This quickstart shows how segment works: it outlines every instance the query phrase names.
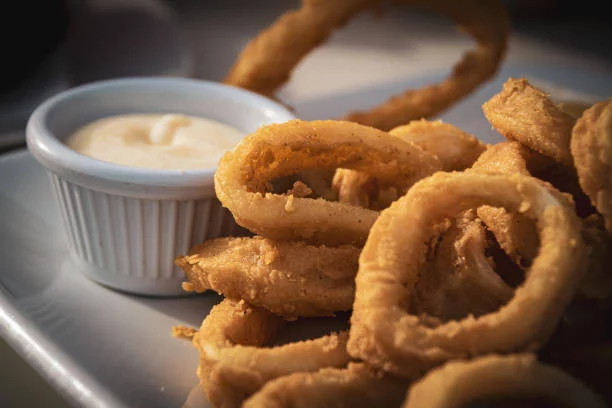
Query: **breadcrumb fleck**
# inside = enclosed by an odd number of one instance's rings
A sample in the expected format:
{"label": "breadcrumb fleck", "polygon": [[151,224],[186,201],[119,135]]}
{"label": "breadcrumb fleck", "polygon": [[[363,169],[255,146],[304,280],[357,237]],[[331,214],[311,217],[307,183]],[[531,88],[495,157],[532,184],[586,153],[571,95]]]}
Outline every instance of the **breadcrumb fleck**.
{"label": "breadcrumb fleck", "polygon": [[195,328],[181,325],[177,325],[172,327],[172,335],[177,338],[188,340],[192,340],[197,331]]}

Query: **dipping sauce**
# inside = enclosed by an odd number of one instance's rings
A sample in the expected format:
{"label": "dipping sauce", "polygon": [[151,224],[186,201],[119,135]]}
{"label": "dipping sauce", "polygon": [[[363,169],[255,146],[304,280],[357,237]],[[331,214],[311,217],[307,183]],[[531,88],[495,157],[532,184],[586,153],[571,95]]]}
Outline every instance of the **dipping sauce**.
{"label": "dipping sauce", "polygon": [[129,166],[156,169],[189,170],[207,168],[215,168],[223,154],[234,147],[246,134],[228,125],[210,119],[174,114],[161,115],[155,114],[130,114],[104,118],[91,123],[78,130],[66,140],[66,144],[77,152],[99,160]]}

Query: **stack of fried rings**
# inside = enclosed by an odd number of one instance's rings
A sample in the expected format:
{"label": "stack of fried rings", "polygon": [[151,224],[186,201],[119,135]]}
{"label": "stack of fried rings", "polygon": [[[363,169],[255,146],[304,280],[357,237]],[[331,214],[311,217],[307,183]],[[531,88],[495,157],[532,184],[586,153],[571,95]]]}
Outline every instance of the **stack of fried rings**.
{"label": "stack of fried rings", "polygon": [[[419,119],[435,116],[466,96],[496,73],[508,46],[509,23],[506,11],[499,0],[450,1],[446,0],[303,0],[301,9],[284,14],[246,46],[224,81],[272,97],[302,58],[358,13],[390,3],[418,6],[446,14],[477,41],[477,48],[467,53],[443,82],[400,94],[370,111],[350,113],[339,121],[297,121],[261,128],[222,159],[215,177],[217,195],[239,224],[253,232],[252,237],[210,239],[176,260],[187,276],[184,289],[197,292],[212,290],[225,296],[197,330],[176,331],[191,338],[201,354],[198,375],[209,399],[215,407],[352,406],[457,406],[483,398],[513,395],[559,401],[571,406],[606,406],[599,396],[571,375],[536,358],[542,347],[569,341],[558,333],[563,315],[577,305],[604,305],[612,296],[612,279],[604,266],[609,263],[611,198],[610,105],[604,101],[585,112],[577,121],[524,80],[510,79],[499,94],[482,107],[488,120],[509,141],[491,146],[449,124]],[[278,331],[287,320],[333,315],[351,310],[350,327],[314,339],[275,346]],[[566,348],[555,346],[557,354],[567,355]]]}
{"label": "stack of fried rings", "polygon": [[[515,138],[484,148],[484,152],[458,170],[446,171],[435,145],[420,147],[411,141],[361,125],[340,121],[294,121],[262,128],[245,139],[222,159],[215,179],[218,196],[239,223],[256,234],[252,237],[214,239],[194,248],[191,253],[176,260],[188,276],[185,289],[200,292],[213,289],[226,298],[212,310],[192,339],[200,354],[199,374],[202,387],[214,406],[278,407],[291,405],[396,406],[454,406],[481,398],[511,395],[559,400],[571,406],[607,406],[601,397],[570,374],[535,357],[547,345],[559,343],[555,335],[568,308],[593,300],[610,300],[611,291],[601,289],[593,297],[583,286],[612,286],[601,270],[607,259],[596,247],[612,248],[605,226],[605,192],[592,195],[595,211],[584,217],[578,216],[573,195],[556,187],[554,178],[548,179],[549,158]],[[286,193],[273,192],[275,179],[307,169],[339,167],[364,171],[378,182],[377,188],[396,188],[406,192],[382,211],[311,197],[312,191],[300,180]],[[599,154],[580,146],[610,137],[610,102],[603,101],[586,110],[572,128],[566,143],[557,143],[572,152],[580,185],[584,185],[582,163],[609,163]],[[350,328],[316,338],[274,346],[277,333],[286,320],[328,315],[351,310]],[[524,276],[521,282],[513,285],[500,277],[504,265],[486,251],[496,246]],[[521,248],[520,241],[533,232],[538,250]],[[440,122],[419,121],[417,128],[438,130]],[[596,179],[598,191],[611,191],[609,179]],[[446,384],[431,402],[427,390]],[[452,237],[454,244],[444,245],[445,237]],[[458,303],[466,312],[455,315]]]}

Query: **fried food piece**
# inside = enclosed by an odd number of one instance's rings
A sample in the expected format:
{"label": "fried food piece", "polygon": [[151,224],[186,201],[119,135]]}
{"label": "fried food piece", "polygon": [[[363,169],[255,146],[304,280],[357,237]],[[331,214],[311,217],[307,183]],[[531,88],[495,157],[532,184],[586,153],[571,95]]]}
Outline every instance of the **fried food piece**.
{"label": "fried food piece", "polygon": [[[576,176],[567,168],[515,141],[506,141],[490,146],[478,159],[470,169],[472,171],[490,173],[530,175],[550,183],[563,192],[567,192],[566,196],[570,205],[575,206],[578,215],[585,216],[593,211],[590,206],[586,205],[584,195],[577,184]],[[533,223],[520,214],[511,213],[504,209],[487,206],[478,208],[478,216],[484,221],[488,228],[494,235],[498,243],[516,264],[524,268],[528,267],[537,254],[539,247],[539,238],[536,227]]]}
{"label": "fried food piece", "polygon": [[477,159],[471,167],[471,171],[479,171],[484,173],[499,174],[520,174],[529,176],[527,157],[529,154],[529,149],[517,142],[507,141],[489,146]]}
{"label": "fried food piece", "polygon": [[274,180],[271,180],[272,192],[279,194],[293,195],[297,197],[322,198],[329,201],[337,201],[337,194],[331,187],[334,170],[324,169],[311,169],[288,176],[284,176]]}
{"label": "fried food piece", "polygon": [[578,407],[603,408],[607,406],[602,398],[579,380],[556,367],[538,362],[536,356],[529,354],[515,354],[506,356],[494,355],[482,357],[469,361],[453,361],[433,370],[411,387],[403,408],[439,408],[464,407],[475,402],[483,402],[489,399],[508,399],[523,407],[526,402],[533,402],[535,406],[547,406],[546,403],[554,403],[567,408]]}
{"label": "fried food piece", "polygon": [[313,192],[313,190],[307,185],[303,182],[298,180],[299,181],[295,181],[291,189],[287,191],[288,196],[289,195],[293,195],[295,197],[300,197],[298,198],[306,197],[310,196]]}
{"label": "fried food piece", "polygon": [[606,221],[606,229],[612,234],[612,100],[598,102],[586,110],[576,123],[571,133],[571,152],[582,189],[589,196],[592,203],[599,213],[603,215]]}
{"label": "fried food piece", "polygon": [[[485,150],[486,146],[475,137],[450,124],[439,121],[429,121],[424,119],[413,121],[407,124],[392,129],[389,134],[416,145],[437,158],[440,162],[443,171],[463,170],[471,166],[474,162]],[[395,189],[386,189],[378,184],[378,180],[370,175],[362,172],[344,169],[338,169],[334,176],[332,187],[337,191],[338,201],[344,203],[365,208],[381,210],[387,207],[400,196],[406,192]]]}
{"label": "fried food piece", "polygon": [[283,123],[262,127],[242,140],[233,150],[226,153],[221,160],[215,174],[215,189],[220,202],[230,210],[238,224],[261,236],[279,240],[304,240],[310,243],[332,245],[349,244],[362,245],[367,237],[369,229],[378,215],[377,211],[324,200],[271,193],[271,180],[312,168],[326,169],[349,168],[366,172],[377,178],[379,182],[402,189],[440,169],[438,160],[418,147],[373,128],[349,122],[335,121],[310,121],[293,120]]}
{"label": "fried food piece", "polygon": [[192,340],[196,333],[197,333],[197,329],[190,327],[182,325],[177,325],[172,327],[172,335],[177,338],[187,340]]}
{"label": "fried food piece", "polygon": [[[442,82],[414,90],[409,90],[400,95],[393,97],[379,106],[367,112],[353,112],[343,119],[375,127],[386,131],[414,119],[426,118],[438,114],[471,93],[479,86],[496,74],[506,53],[510,29],[508,13],[502,2],[497,0],[467,0],[459,3],[447,0],[387,0],[391,4],[403,4],[420,7],[444,14],[454,20],[462,30],[473,37],[477,43],[477,47],[467,52],[453,68],[451,75]],[[383,3],[379,0],[337,0],[333,1],[303,0],[301,8],[284,14],[247,44],[225,78],[224,83],[244,88],[272,97],[280,86],[289,80],[292,70],[310,51],[327,40],[336,28],[340,27],[361,12],[379,7]]]}
{"label": "fried food piece", "polygon": [[570,140],[575,119],[556,104],[545,93],[531,85],[525,78],[510,78],[504,83],[502,91],[495,95],[481,106],[486,117],[496,130],[508,140],[515,140],[528,147],[570,168],[574,165],[570,151]]}
{"label": "fried food piece", "polygon": [[375,178],[366,173],[358,171],[340,168],[336,170],[332,182],[332,188],[336,193],[337,201],[345,204],[379,211],[387,207],[400,196],[405,193],[404,189],[400,191],[395,187],[385,187]]}
{"label": "fried food piece", "polygon": [[530,172],[533,176],[550,183],[556,188],[569,195],[574,203],[575,209],[578,215],[582,218],[586,217],[596,212],[588,197],[582,189],[579,183],[578,176],[574,167],[569,168],[551,159],[529,149],[528,168]]}
{"label": "fried food piece", "polygon": [[[439,173],[417,183],[403,196],[382,212],[373,227],[360,256],[348,349],[352,357],[362,359],[370,365],[407,377],[414,376],[416,370],[426,370],[447,360],[495,352],[537,349],[548,340],[573,296],[586,268],[587,254],[581,235],[581,223],[560,192],[537,179],[528,176],[487,174],[469,172]],[[540,252],[526,273],[526,279],[516,290],[511,300],[499,310],[476,318],[471,317],[439,324],[407,311],[426,256],[426,244],[432,235],[432,226],[444,219],[483,205],[505,207],[510,211],[522,213],[537,224],[540,234]]]}
{"label": "fried food piece", "polygon": [[361,363],[351,363],[345,368],[325,368],[313,373],[296,373],[270,381],[258,392],[246,401],[242,407],[247,408],[315,407],[321,407],[332,406],[337,408],[350,407],[365,407],[398,406],[404,401],[408,382],[381,372],[377,372]]}
{"label": "fried food piece", "polygon": [[197,372],[203,389],[211,403],[216,407],[240,407],[243,401],[262,387],[269,380],[297,372],[315,372],[322,368],[333,367],[344,367],[350,362],[346,350],[347,333],[332,334],[316,339],[297,342],[274,347],[263,347],[272,343],[284,320],[264,309],[251,306],[247,302],[226,299],[214,306],[193,339],[193,345],[199,350],[200,360]]}
{"label": "fried food piece", "polygon": [[440,161],[443,171],[457,171],[464,170],[472,166],[479,157],[488,147],[474,136],[464,131],[453,125],[440,120],[432,121],[422,119],[420,120],[414,120],[405,125],[394,128],[389,131],[391,135],[413,143],[429,153],[437,157]]}
{"label": "fried food piece", "polygon": [[279,87],[289,80],[291,72],[298,63],[311,51],[322,43],[326,41],[335,29],[343,25],[356,15],[364,10],[378,6],[375,2],[368,0],[340,0],[333,3],[313,0],[304,0],[300,9],[287,12],[280,16],[273,24],[262,31],[246,45],[231,68],[224,80],[226,84],[241,87],[268,96],[273,97]]}
{"label": "fried food piece", "polygon": [[576,207],[577,212],[582,218],[594,212],[588,198],[580,188],[575,170],[553,160],[516,141],[506,141],[488,147],[487,151],[481,155],[472,167],[478,171],[508,174],[518,173],[533,176],[548,182],[561,191],[569,194]]}
{"label": "fried food piece", "polygon": [[482,206],[477,210],[480,218],[484,221],[488,228],[494,235],[499,245],[517,265],[526,268],[530,265],[537,255],[540,247],[540,243],[536,225],[521,214],[510,212],[503,208],[499,208],[488,206]]}
{"label": "fried food piece", "polygon": [[[483,220],[487,227],[494,235],[500,246],[515,263],[524,267],[528,266],[537,255],[539,248],[539,237],[536,226],[524,216],[518,213],[512,213],[503,208],[499,208],[488,206],[483,206],[477,209],[478,216]],[[519,174],[527,176],[531,175],[528,169],[528,158],[530,154],[529,149],[516,142],[502,142],[489,147],[476,161],[470,169],[472,171],[495,174]]]}
{"label": "fried food piece", "polygon": [[243,299],[255,306],[265,308],[274,313],[287,319],[295,319],[299,317],[329,316],[338,311],[347,311],[351,309],[355,292],[354,279],[358,266],[359,249],[349,245],[336,247],[314,246],[299,242],[276,241],[257,236],[236,238],[228,237],[212,239],[193,248],[188,255],[178,257],[175,262],[185,273],[188,281],[183,285],[186,290],[200,293],[208,290],[212,290],[229,298],[237,300]]}
{"label": "fried food piece", "polygon": [[337,191],[338,202],[364,208],[375,209],[377,205],[380,188],[376,179],[368,174],[363,172],[341,168],[336,170],[331,187]]}
{"label": "fried food piece", "polygon": [[442,234],[440,239],[425,267],[426,272],[422,274],[415,286],[415,298],[412,306],[413,314],[426,314],[440,319],[444,321],[464,318],[469,315],[478,316],[493,312],[508,302],[515,292],[495,271],[495,265],[484,255],[488,244],[484,228],[481,221],[469,213],[453,220],[450,228]]}

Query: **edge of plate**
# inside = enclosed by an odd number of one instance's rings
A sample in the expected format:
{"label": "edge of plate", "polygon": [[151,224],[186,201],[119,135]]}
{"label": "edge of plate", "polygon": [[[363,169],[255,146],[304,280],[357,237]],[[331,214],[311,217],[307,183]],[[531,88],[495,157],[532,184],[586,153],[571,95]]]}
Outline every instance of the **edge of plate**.
{"label": "edge of plate", "polygon": [[[116,399],[113,395],[86,372],[79,367],[60,349],[52,342],[34,325],[26,319],[23,315],[13,304],[11,292],[0,283],[0,335],[10,347],[65,399],[74,406],[91,407],[128,408],[124,403]],[[26,148],[10,152],[0,155],[0,165],[17,160],[22,160],[30,155]]]}
{"label": "edge of plate", "polygon": [[127,407],[98,384],[85,372],[78,367],[60,350],[38,330],[28,322],[10,302],[10,296],[4,287],[0,286],[0,334],[7,344],[31,366],[35,371],[63,397],[69,402],[76,406],[95,407],[111,407],[116,408]]}

